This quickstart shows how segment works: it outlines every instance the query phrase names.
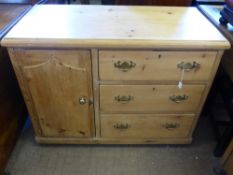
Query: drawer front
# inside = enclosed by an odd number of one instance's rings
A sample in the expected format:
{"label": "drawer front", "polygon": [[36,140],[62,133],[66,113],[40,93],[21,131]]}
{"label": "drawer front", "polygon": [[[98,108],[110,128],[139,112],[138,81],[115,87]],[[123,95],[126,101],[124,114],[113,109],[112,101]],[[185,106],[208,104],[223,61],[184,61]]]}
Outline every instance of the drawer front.
{"label": "drawer front", "polygon": [[161,52],[157,51],[99,51],[99,72],[100,80],[108,80],[112,81],[121,80],[149,80],[153,81],[160,80],[179,80],[181,77],[183,67],[185,70],[184,80],[195,80],[197,81],[208,80],[216,56],[216,52],[190,52],[173,52],[165,51]]}
{"label": "drawer front", "polygon": [[154,138],[175,138],[188,137],[189,133],[191,130],[194,118],[194,115],[137,115],[120,115],[113,114],[115,115],[101,115],[101,136],[107,138],[133,138],[137,139],[141,138],[145,139]]}
{"label": "drawer front", "polygon": [[178,111],[195,112],[195,111],[199,105],[205,86],[203,85],[184,85],[183,89],[178,89],[176,85],[100,85],[100,109],[102,113],[114,112],[159,112],[172,111],[176,112]]}

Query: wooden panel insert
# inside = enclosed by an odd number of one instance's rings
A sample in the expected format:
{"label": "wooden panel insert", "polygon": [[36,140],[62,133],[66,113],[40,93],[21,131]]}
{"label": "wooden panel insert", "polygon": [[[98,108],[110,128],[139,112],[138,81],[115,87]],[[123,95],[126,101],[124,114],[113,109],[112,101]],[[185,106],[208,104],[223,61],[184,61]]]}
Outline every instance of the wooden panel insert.
{"label": "wooden panel insert", "polygon": [[[28,50],[23,52],[20,62],[25,79],[26,78],[30,93],[39,118],[40,125],[45,136],[90,137],[93,135],[93,106],[89,104],[89,100],[92,100],[92,93],[91,74],[90,70],[91,68],[90,51],[52,50]],[[80,101],[81,101],[86,104],[81,104]]]}

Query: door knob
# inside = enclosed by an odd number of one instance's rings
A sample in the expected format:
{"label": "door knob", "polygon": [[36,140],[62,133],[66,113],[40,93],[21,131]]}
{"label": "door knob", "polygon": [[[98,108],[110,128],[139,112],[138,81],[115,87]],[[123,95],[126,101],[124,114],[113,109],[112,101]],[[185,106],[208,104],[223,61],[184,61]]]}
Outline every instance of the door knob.
{"label": "door knob", "polygon": [[86,104],[87,101],[85,97],[84,96],[79,98],[79,103],[82,105]]}

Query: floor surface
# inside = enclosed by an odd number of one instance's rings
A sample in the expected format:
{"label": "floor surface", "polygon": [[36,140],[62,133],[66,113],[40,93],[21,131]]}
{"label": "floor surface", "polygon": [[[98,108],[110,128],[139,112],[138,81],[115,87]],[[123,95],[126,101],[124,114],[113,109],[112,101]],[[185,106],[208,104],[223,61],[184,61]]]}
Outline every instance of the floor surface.
{"label": "floor surface", "polygon": [[12,175],[214,175],[212,165],[212,154],[215,144],[215,140],[208,122],[204,117],[199,124],[194,136],[193,144],[181,146],[177,145],[173,146],[167,145],[123,145],[125,146],[117,145],[52,145],[39,145],[34,142],[32,127],[30,127],[23,132],[10,159],[6,170]]}

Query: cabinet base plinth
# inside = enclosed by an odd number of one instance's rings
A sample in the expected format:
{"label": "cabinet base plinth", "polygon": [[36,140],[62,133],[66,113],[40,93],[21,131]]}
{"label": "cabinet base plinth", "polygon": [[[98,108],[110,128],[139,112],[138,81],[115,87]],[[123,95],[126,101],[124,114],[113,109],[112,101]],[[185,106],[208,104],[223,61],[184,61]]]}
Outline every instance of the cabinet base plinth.
{"label": "cabinet base plinth", "polygon": [[40,144],[188,144],[192,143],[192,138],[172,138],[160,139],[162,138],[154,139],[129,139],[125,140],[121,139],[108,139],[104,138],[86,139],[68,138],[62,138],[44,137],[35,137],[36,142]]}

